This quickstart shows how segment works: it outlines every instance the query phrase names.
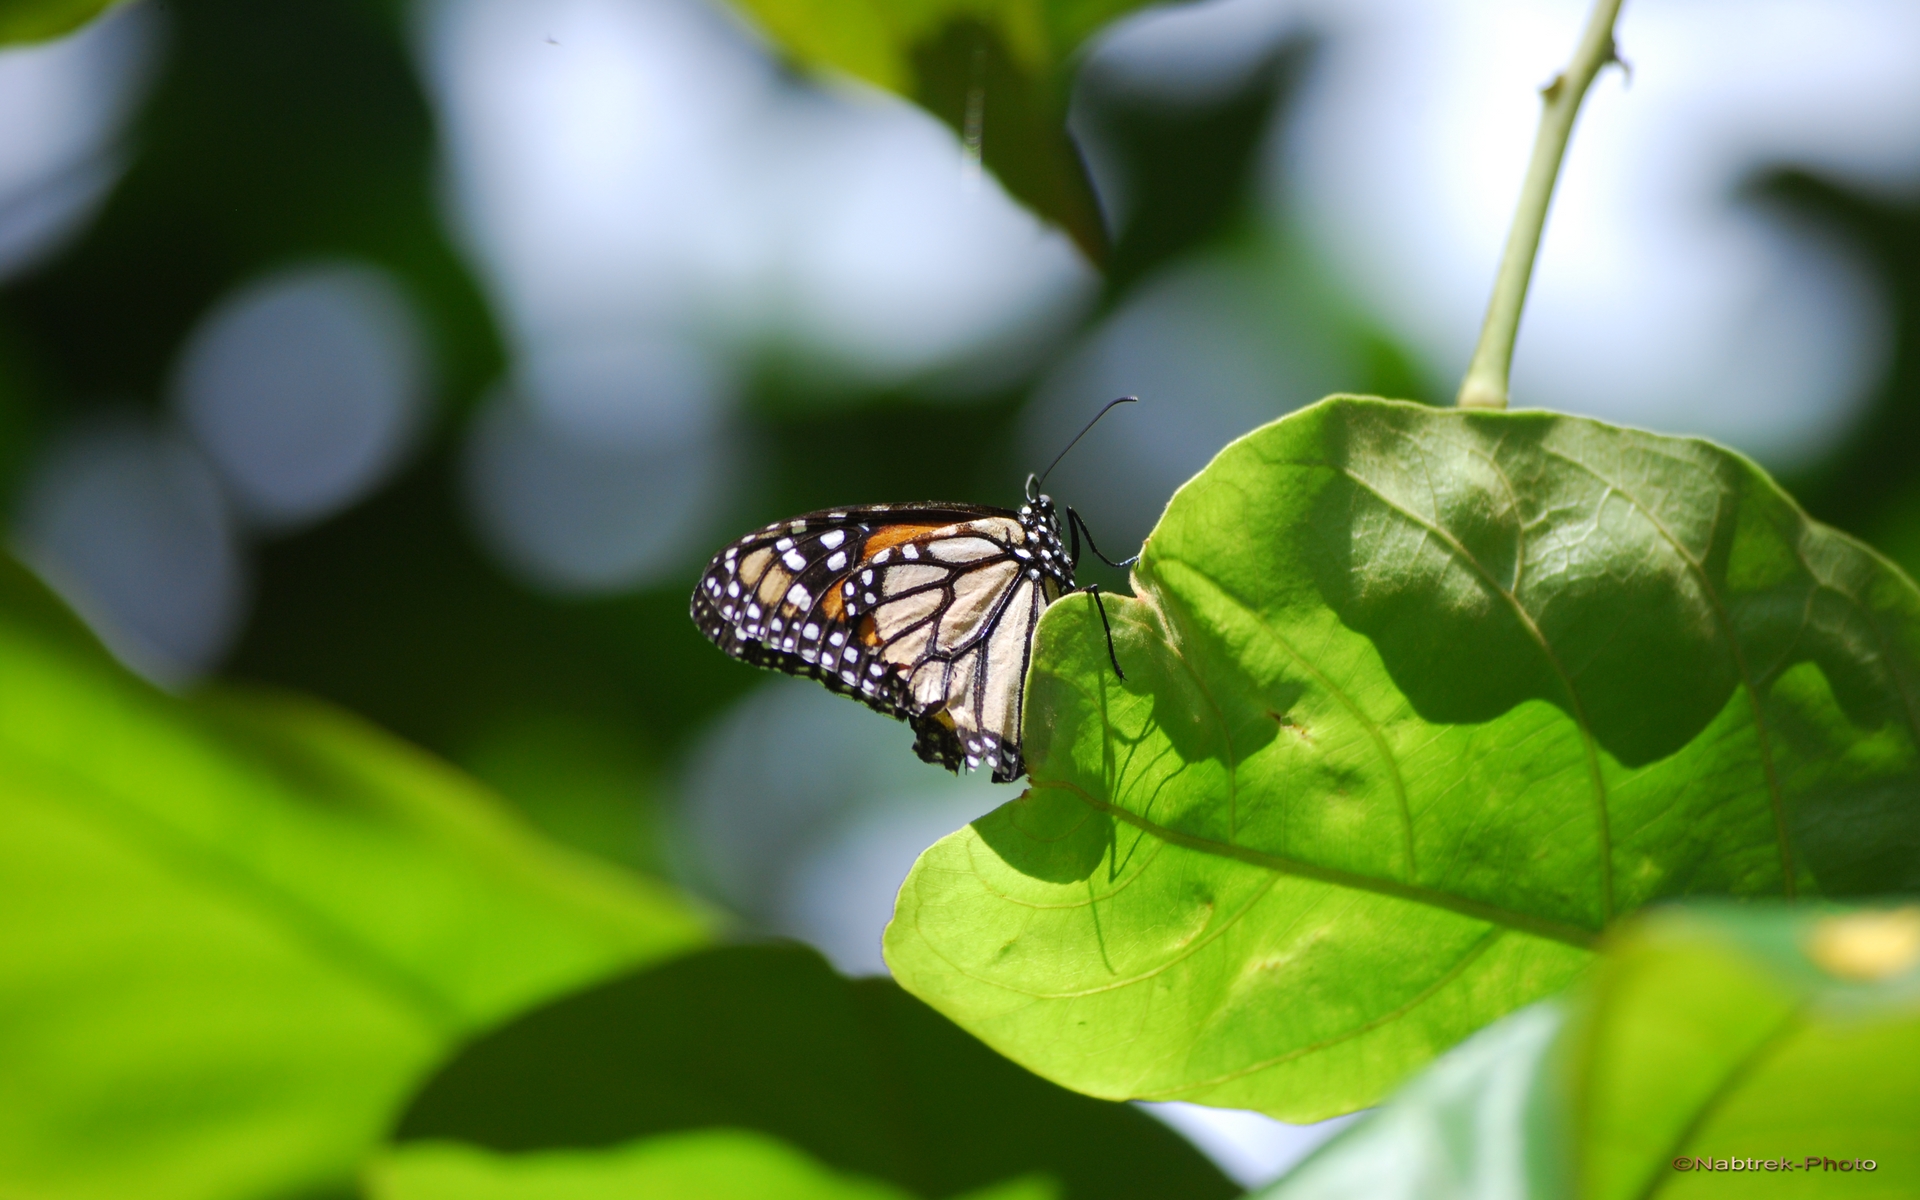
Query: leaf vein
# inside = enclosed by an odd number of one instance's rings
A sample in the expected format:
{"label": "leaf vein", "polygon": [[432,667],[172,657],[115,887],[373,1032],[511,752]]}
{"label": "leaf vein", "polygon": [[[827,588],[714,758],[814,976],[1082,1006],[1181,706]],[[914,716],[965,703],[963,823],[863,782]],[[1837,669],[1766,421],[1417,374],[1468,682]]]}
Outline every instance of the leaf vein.
{"label": "leaf vein", "polygon": [[1508,603],[1567,692],[1571,713],[1581,734],[1595,806],[1600,867],[1602,923],[1611,921],[1615,909],[1611,835],[1605,782],[1600,769],[1597,744],[1583,703],[1573,681],[1536,622],[1517,596],[1502,587],[1481,562],[1444,528],[1396,502],[1344,464],[1324,464],[1355,482],[1387,507],[1412,522],[1449,548],[1452,554],[1472,569],[1485,585]]}
{"label": "leaf vein", "polygon": [[1049,781],[1039,786],[1057,786],[1072,791],[1088,804],[1161,839],[1182,847],[1232,858],[1279,874],[1294,876],[1422,904],[1583,949],[1593,949],[1598,943],[1598,933],[1570,923],[1521,913],[1424,886],[1374,877],[1254,850],[1158,825],[1124,808],[1097,798],[1069,781]]}
{"label": "leaf vein", "polygon": [[1631,505],[1661,536],[1692,573],[1711,604],[1750,704],[1780,857],[1784,894],[1789,900],[1797,897],[1792,852],[1784,812],[1784,797],[1772,751],[1771,736],[1754,678],[1747,664],[1731,615],[1703,565],[1637,496],[1587,464],[1547,446],[1544,453],[1589,475]]}

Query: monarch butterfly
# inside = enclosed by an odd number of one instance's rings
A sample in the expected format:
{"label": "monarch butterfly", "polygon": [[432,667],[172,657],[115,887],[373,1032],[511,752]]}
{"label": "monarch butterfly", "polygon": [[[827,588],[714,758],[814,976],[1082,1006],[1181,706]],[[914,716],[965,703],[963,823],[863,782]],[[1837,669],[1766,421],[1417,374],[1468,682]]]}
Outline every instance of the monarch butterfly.
{"label": "monarch butterfly", "polygon": [[[711,560],[692,596],[691,617],[704,634],[732,658],[816,680],[912,727],[918,757],[956,772],[990,767],[994,782],[1011,782],[1025,772],[1021,741],[1022,691],[1038,619],[1046,607],[1076,589],[1091,593],[1105,627],[1107,619],[1097,586],[1075,589],[1080,533],[1103,562],[1124,568],[1101,555],[1081,516],[1068,506],[1064,544],[1059,511],[1039,488],[1066,450],[1040,476],[1029,475],[1021,509],[942,503],[858,506],[811,512],[766,526],[731,543]],[[1107,626],[1108,651],[1116,674],[1123,677]]]}

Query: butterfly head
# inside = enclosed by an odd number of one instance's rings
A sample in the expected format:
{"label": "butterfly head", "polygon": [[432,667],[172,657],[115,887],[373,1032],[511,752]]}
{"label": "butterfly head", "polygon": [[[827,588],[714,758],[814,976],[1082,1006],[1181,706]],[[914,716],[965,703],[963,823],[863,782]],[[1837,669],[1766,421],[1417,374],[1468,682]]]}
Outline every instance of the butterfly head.
{"label": "butterfly head", "polygon": [[1059,525],[1058,518],[1054,503],[1049,495],[1039,491],[1040,477],[1029,473],[1025,488],[1026,503],[1021,514],[1023,518],[1042,522],[1049,527],[1057,530]]}

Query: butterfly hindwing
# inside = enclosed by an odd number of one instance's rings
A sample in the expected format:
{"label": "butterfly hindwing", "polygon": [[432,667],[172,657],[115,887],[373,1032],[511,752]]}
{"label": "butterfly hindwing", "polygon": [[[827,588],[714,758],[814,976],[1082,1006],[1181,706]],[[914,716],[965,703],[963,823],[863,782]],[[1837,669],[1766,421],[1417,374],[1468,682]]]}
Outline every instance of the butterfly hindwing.
{"label": "butterfly hindwing", "polygon": [[1022,691],[1034,627],[1043,608],[1072,586],[1072,572],[1048,511],[1013,511],[981,506],[927,504],[822,510],[767,527],[731,544],[712,560],[694,596],[693,617],[704,633],[732,657],[818,680],[914,727],[919,757],[957,770],[989,766],[996,781],[1011,781],[1025,770],[1019,747]]}

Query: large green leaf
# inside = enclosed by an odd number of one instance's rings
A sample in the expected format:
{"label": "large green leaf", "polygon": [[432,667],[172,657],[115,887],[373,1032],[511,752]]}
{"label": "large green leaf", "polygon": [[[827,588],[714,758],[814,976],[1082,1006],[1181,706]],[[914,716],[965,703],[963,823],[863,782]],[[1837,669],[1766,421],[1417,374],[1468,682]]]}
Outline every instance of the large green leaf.
{"label": "large green leaf", "polygon": [[1416,1196],[1431,1200],[1551,1200],[1570,1195],[1602,1200],[1721,1195],[1908,1197],[1920,1193],[1920,909],[1842,913],[1773,908],[1664,911],[1636,924],[1616,942],[1587,988],[1513,1015],[1463,1044],[1265,1193],[1264,1200]]}
{"label": "large green leaf", "polygon": [[1541,413],[1477,414],[1335,397],[1241,438],[1179,492],[1147,544],[1131,600],[1108,601],[1125,682],[1114,679],[1091,601],[1073,598],[1045,614],[1027,687],[1029,793],[930,848],[903,886],[885,948],[898,979],[917,995],[1034,1071],[1098,1096],[1194,1099],[1308,1121],[1375,1102],[1399,1078],[1497,1016],[1561,988],[1589,962],[1595,937],[1617,916],[1655,899],[1687,895],[1860,894],[1913,888],[1920,879],[1920,759],[1916,755],[1920,595],[1902,574],[1856,542],[1810,521],[1750,462],[1712,445]]}
{"label": "large green leaf", "polygon": [[982,159],[1014,196],[1066,229],[1096,262],[1105,256],[1106,236],[1084,165],[1065,128],[1069,62],[1076,51],[1102,24],[1144,5],[1143,0],[773,0],[737,0],[789,54],[804,64],[837,70],[916,100],[966,137],[977,137]]}
{"label": "large green leaf", "polygon": [[715,948],[558,1001],[474,1042],[423,1087],[398,1127],[400,1142],[457,1140],[510,1152],[621,1145],[632,1140],[710,1127],[755,1130],[803,1150],[832,1168],[884,1180],[923,1197],[947,1197],[1038,1173],[1054,1180],[1069,1200],[1224,1199],[1238,1190],[1209,1162],[1170,1130],[1134,1108],[1073,1094],[1008,1063],[885,979],[845,980],[812,951],[795,945]]}
{"label": "large green leaf", "polygon": [[73,31],[124,0],[0,0],[0,45],[50,39]]}
{"label": "large green leaf", "polygon": [[[706,1130],[635,1141],[606,1149],[503,1155],[456,1143],[418,1143],[383,1154],[367,1171],[369,1200],[685,1200],[911,1200],[911,1194],[883,1182],[832,1170],[774,1138],[742,1130]],[[1043,1176],[1010,1181],[968,1194],[965,1200],[1053,1200],[1058,1193]]]}
{"label": "large green leaf", "polygon": [[703,924],[666,893],[546,847],[459,774],[331,709],[280,695],[233,692],[184,701],[155,691],[108,662],[12,563],[0,561],[0,973],[0,1193],[41,1196],[240,1197],[347,1179],[411,1088],[456,1039],[550,995],[699,943]]}

